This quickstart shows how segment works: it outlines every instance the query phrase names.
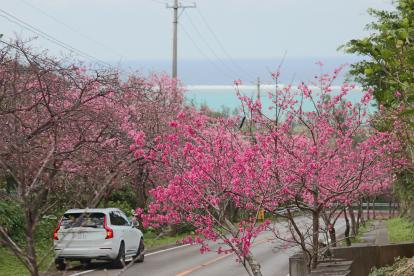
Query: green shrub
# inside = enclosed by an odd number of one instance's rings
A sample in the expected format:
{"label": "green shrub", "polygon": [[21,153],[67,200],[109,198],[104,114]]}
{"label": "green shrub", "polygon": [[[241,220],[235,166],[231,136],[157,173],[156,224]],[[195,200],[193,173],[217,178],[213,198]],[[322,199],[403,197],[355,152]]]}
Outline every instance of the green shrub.
{"label": "green shrub", "polygon": [[22,208],[16,201],[6,200],[0,200],[0,225],[2,225],[13,240],[19,244],[24,243],[25,239],[25,224],[24,213]]}
{"label": "green shrub", "polygon": [[414,258],[401,258],[397,257],[399,258],[395,258],[394,263],[393,265],[379,268],[374,267],[369,275],[370,276],[401,276],[405,275],[404,276],[414,275]]}
{"label": "green shrub", "polygon": [[109,201],[108,203],[108,207],[117,208],[118,208],[124,212],[128,217],[132,217],[133,215],[134,208],[127,202],[125,201]]}

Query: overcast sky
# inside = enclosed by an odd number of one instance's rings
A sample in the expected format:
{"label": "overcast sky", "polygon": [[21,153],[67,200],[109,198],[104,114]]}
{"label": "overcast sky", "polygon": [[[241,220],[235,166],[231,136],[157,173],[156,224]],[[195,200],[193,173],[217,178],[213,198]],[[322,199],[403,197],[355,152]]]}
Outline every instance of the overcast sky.
{"label": "overcast sky", "polygon": [[[337,47],[348,40],[365,34],[363,26],[371,20],[366,11],[370,7],[384,9],[391,9],[391,0],[196,0],[197,9],[188,9],[180,16],[179,55],[184,59],[226,58],[229,54],[232,58],[262,58],[281,57],[286,50],[289,57],[331,57],[342,55],[336,51]],[[103,60],[117,60],[169,59],[171,55],[172,19],[172,10],[165,7],[166,0],[0,0],[1,9],[52,36],[80,50]],[[35,35],[0,16],[0,31],[7,39],[15,33],[24,38]],[[38,44],[53,51],[61,48],[40,37]],[[183,3],[193,3],[188,0]]]}

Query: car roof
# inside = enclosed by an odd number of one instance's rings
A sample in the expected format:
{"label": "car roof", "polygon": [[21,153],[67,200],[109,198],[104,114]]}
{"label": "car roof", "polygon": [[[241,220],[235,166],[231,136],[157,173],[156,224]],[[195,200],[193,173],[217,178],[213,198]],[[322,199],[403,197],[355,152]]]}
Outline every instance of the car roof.
{"label": "car roof", "polygon": [[96,213],[94,212],[101,213],[108,213],[112,211],[120,211],[120,209],[116,208],[86,208],[84,209],[70,209],[65,212],[65,214],[76,213]]}

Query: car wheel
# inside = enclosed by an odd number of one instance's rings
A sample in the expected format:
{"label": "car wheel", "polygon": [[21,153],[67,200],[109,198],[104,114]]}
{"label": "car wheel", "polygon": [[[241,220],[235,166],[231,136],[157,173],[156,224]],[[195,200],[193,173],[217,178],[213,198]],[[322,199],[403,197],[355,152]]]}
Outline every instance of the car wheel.
{"label": "car wheel", "polygon": [[90,265],[91,261],[92,260],[87,259],[85,260],[81,260],[80,262],[82,266],[87,267]]}
{"label": "car wheel", "polygon": [[125,247],[124,242],[121,242],[121,243],[118,254],[116,258],[112,263],[112,265],[113,267],[121,269],[125,267]]}
{"label": "car wheel", "polygon": [[55,266],[57,270],[62,271],[66,269],[66,265],[63,259],[55,259]]}
{"label": "car wheel", "polygon": [[144,245],[144,241],[141,237],[140,243],[138,248],[137,253],[134,259],[136,263],[137,262],[143,262],[144,260],[144,251],[145,247]]}

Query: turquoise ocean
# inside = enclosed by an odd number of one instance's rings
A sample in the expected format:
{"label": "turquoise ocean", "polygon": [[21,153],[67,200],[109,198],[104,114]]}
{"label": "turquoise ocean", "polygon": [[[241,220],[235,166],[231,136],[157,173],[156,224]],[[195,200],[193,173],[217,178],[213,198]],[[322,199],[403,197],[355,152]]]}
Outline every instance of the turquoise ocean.
{"label": "turquoise ocean", "polygon": [[[187,91],[185,93],[186,101],[199,107],[202,105],[206,105],[211,109],[215,111],[221,111],[225,108],[230,110],[231,113],[234,109],[240,108],[241,104],[236,94],[236,87],[229,85],[190,85],[186,87]],[[268,96],[269,92],[275,91],[275,85],[262,85],[260,88],[260,96],[264,112],[268,111],[272,103]],[[251,85],[243,85],[239,87],[240,93],[254,99],[257,97],[257,86]],[[363,90],[359,87],[357,87],[349,92],[346,99],[354,103],[360,102],[363,95]],[[304,102],[304,110],[312,110],[312,102]],[[339,94],[340,87],[333,86],[332,89],[331,95]],[[375,107],[371,106],[367,109],[371,112],[375,111]],[[317,87],[313,88],[314,94],[319,93]],[[297,89],[294,86],[293,89]]]}

